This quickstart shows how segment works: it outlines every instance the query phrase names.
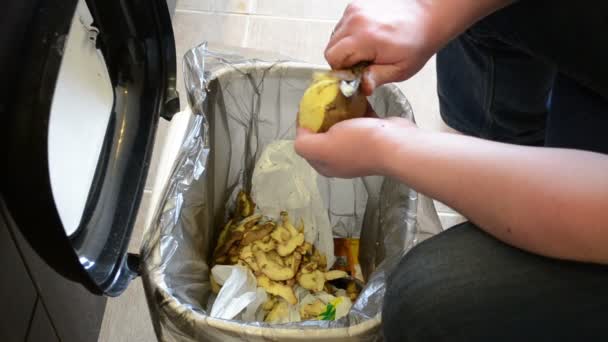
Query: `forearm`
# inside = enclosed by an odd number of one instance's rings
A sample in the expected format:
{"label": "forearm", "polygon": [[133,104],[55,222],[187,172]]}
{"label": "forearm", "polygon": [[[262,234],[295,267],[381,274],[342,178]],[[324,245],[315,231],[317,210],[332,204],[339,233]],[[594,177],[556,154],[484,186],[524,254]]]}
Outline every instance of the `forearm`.
{"label": "forearm", "polygon": [[413,128],[411,132],[390,134],[389,143],[384,145],[387,160],[383,162],[386,173],[410,185],[419,191],[438,199],[453,207],[489,233],[508,243],[542,255],[573,260],[608,263],[608,156],[594,153],[573,150],[525,147],[491,142],[469,137],[450,134],[429,132]]}

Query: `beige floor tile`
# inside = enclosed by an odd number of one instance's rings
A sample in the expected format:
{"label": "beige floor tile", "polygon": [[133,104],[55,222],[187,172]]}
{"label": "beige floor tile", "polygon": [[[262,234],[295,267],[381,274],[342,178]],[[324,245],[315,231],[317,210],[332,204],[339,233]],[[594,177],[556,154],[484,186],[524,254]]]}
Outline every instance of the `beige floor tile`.
{"label": "beige floor tile", "polygon": [[[149,311],[145,296],[141,278],[136,278],[129,286],[125,292],[118,297],[108,299],[98,342],[146,342],[157,341],[154,333]],[[146,192],[143,198],[133,231],[132,238],[129,245],[129,252],[134,253],[139,253],[139,248],[141,244],[144,226],[145,215],[149,209],[150,193]]]}
{"label": "beige floor tile", "polygon": [[125,292],[121,296],[109,299],[106,307],[100,335],[98,341],[101,342],[152,342],[157,340],[153,329],[141,279],[138,278],[133,281]]}

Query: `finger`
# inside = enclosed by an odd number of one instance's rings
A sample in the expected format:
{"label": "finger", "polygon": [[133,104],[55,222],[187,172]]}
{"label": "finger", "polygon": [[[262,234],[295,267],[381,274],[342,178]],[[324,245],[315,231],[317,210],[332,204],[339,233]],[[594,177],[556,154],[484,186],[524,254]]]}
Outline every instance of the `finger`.
{"label": "finger", "polygon": [[327,163],[312,160],[308,160],[309,165],[314,169],[321,175],[327,177],[331,177],[334,175]]}
{"label": "finger", "polygon": [[329,42],[328,43],[325,49],[325,51],[332,47],[338,42],[346,36],[348,35],[348,31],[345,26],[344,23],[347,19],[343,16],[334,28],[330,36]]}
{"label": "finger", "polygon": [[374,49],[366,49],[361,40],[359,40],[352,36],[347,36],[339,41],[325,52],[325,58],[333,69],[345,69],[363,61],[371,61],[375,59]]}
{"label": "finger", "polygon": [[307,128],[302,127],[298,126],[297,128],[296,126],[296,137],[304,136],[307,135],[311,135],[316,134]]}
{"label": "finger", "polygon": [[362,80],[362,87],[363,93],[367,96],[371,95],[376,88],[387,83],[401,81],[407,76],[403,66],[400,64],[386,64],[388,65],[373,64],[367,68],[364,72]]}
{"label": "finger", "polygon": [[328,145],[326,141],[326,134],[314,134],[309,131],[299,130],[295,142],[295,149],[296,153],[305,159],[309,161],[317,161],[324,160],[326,150]]}

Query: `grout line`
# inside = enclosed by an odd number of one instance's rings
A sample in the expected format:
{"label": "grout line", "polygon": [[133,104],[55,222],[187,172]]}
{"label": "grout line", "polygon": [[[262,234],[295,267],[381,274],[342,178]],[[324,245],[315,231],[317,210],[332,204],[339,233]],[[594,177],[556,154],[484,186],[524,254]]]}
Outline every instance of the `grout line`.
{"label": "grout line", "polygon": [[241,43],[241,47],[247,47],[248,45],[249,34],[251,22],[250,20],[250,16],[247,16],[246,19],[245,27],[244,32],[242,36],[243,36]]}
{"label": "grout line", "polygon": [[334,19],[320,18],[306,18],[298,17],[282,16],[272,15],[253,13],[245,13],[233,12],[200,10],[192,9],[176,9],[176,13],[203,14],[223,15],[230,16],[239,16],[256,17],[268,19],[276,19],[298,21],[310,21],[326,23],[336,23],[338,20],[338,18]]}

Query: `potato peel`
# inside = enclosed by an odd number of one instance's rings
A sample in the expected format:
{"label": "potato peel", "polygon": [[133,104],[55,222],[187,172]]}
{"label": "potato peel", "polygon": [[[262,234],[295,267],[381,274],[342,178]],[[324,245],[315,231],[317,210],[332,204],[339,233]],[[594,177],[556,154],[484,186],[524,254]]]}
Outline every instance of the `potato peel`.
{"label": "potato peel", "polygon": [[267,254],[261,251],[255,251],[254,255],[256,262],[260,269],[260,271],[270,279],[276,281],[282,281],[290,279],[295,276],[295,272],[289,267],[280,265],[273,261],[268,258]]}
{"label": "potato peel", "polygon": [[246,232],[245,233],[241,241],[241,245],[248,245],[263,238],[272,233],[275,228],[275,224],[271,222],[268,222],[256,229],[255,228]]}
{"label": "potato peel", "polygon": [[311,319],[316,318],[322,314],[326,309],[327,305],[320,300],[318,298],[315,302],[305,305],[302,306],[299,311],[300,313],[301,318],[305,320],[307,319]]}
{"label": "potato peel", "polygon": [[262,287],[268,293],[272,295],[280,297],[286,300],[290,304],[294,305],[297,304],[297,299],[292,288],[288,286],[271,280],[266,276],[262,275],[257,277],[257,282],[258,286]]}
{"label": "potato peel", "polygon": [[324,287],[325,281],[324,273],[318,270],[313,271],[315,272],[304,274],[300,274],[298,277],[298,281],[299,285],[306,289],[316,292],[322,291]]}
{"label": "potato peel", "polygon": [[[241,265],[251,270],[256,277],[257,285],[265,290],[270,298],[261,306],[267,313],[265,320],[269,322],[284,322],[288,313],[288,304],[295,305],[298,301],[294,291],[296,285],[314,292],[326,291],[331,294],[332,285],[326,281],[347,277],[346,271],[327,271],[327,259],[310,242],[306,242],[304,236],[304,224],[301,219],[295,227],[286,212],[280,212],[280,220],[272,221],[254,213],[255,205],[245,192],[240,192],[237,199],[237,209],[222,230],[219,237],[217,246],[214,251],[214,264]],[[300,312],[303,319],[316,319],[323,303],[315,302],[306,306],[306,310]],[[212,291],[219,292],[220,286],[211,278]],[[348,295],[352,298],[358,294],[351,291]]]}
{"label": "potato peel", "polygon": [[284,301],[279,301],[279,302],[275,304],[271,311],[266,315],[265,321],[269,323],[277,323],[282,322],[287,318],[289,314],[289,310],[288,303]]}
{"label": "potato peel", "polygon": [[330,270],[332,271],[325,272],[325,274],[324,275],[326,280],[329,281],[342,278],[346,278],[348,277],[348,273],[344,271],[340,270]]}

